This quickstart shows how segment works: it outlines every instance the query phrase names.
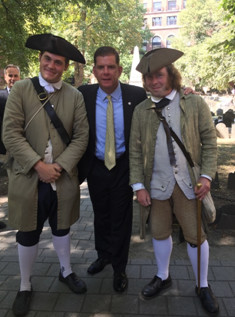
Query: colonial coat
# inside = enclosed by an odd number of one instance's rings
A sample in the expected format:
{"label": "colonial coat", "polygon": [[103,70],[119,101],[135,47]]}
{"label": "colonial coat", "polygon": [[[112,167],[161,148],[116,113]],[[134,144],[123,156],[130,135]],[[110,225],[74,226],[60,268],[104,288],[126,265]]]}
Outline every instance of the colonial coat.
{"label": "colonial coat", "polygon": [[22,231],[31,231],[36,229],[37,223],[38,179],[38,175],[33,167],[37,161],[43,160],[46,147],[49,139],[51,140],[53,151],[53,158],[63,169],[61,177],[56,182],[56,186],[58,201],[58,218],[57,229],[65,229],[69,227],[78,219],[79,215],[80,193],[77,170],[77,164],[86,149],[88,141],[88,125],[84,101],[81,93],[73,87],[63,82],[61,89],[56,92],[50,100],[58,116],[61,120],[71,139],[70,145],[66,146],[51,121],[47,113],[43,108],[38,112],[41,105],[36,92],[30,79],[20,81],[16,82],[12,89],[6,104],[3,127],[3,140],[10,157],[8,168],[9,181],[8,198],[9,222],[15,228]]}
{"label": "colonial coat", "polygon": [[[194,161],[201,166],[201,174],[209,175],[212,179],[215,174],[217,166],[217,158],[216,135],[215,129],[209,108],[205,102],[200,96],[192,94],[184,95],[180,91],[180,125],[182,141]],[[129,155],[130,163],[130,184],[143,183],[150,194],[150,182],[152,177],[156,139],[160,122],[154,109],[148,109],[156,107],[150,98],[140,104],[135,108],[132,120],[132,126],[131,130]],[[195,181],[192,170],[188,164],[189,171],[192,181],[195,186]]]}

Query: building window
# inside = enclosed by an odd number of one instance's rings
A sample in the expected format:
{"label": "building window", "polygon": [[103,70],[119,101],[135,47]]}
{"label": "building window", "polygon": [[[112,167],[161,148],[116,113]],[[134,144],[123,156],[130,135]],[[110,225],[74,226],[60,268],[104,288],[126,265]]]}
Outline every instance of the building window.
{"label": "building window", "polygon": [[174,35],[169,35],[167,38],[166,42],[166,46],[167,48],[171,48],[172,39],[174,39]]}
{"label": "building window", "polygon": [[183,7],[185,10],[186,6],[186,0],[183,0]]}
{"label": "building window", "polygon": [[177,23],[177,16],[168,16],[167,19],[167,25],[176,25]]}
{"label": "building window", "polygon": [[152,40],[152,49],[159,48],[161,48],[161,38],[159,36],[155,36]]}
{"label": "building window", "polygon": [[162,18],[160,17],[155,17],[153,18],[152,19],[152,26],[161,26],[162,24]]}
{"label": "building window", "polygon": [[176,1],[174,0],[168,0],[168,10],[175,10],[176,8]]}
{"label": "building window", "polygon": [[154,1],[153,4],[153,10],[154,12],[159,11],[161,11],[162,3],[161,1]]}
{"label": "building window", "polygon": [[147,11],[147,3],[143,3],[143,6],[146,11]]}
{"label": "building window", "polygon": [[147,26],[147,18],[144,18],[143,23],[143,27],[146,28]]}
{"label": "building window", "polygon": [[142,44],[142,49],[145,53],[147,50],[147,41],[145,40]]}

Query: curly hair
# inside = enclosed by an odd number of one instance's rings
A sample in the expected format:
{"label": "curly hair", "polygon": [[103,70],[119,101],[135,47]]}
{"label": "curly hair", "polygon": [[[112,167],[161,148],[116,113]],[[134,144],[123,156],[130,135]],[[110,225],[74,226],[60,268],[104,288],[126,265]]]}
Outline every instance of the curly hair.
{"label": "curly hair", "polygon": [[169,64],[171,65],[166,66],[166,68],[168,75],[169,84],[171,88],[176,90],[179,91],[180,91],[181,87],[181,83],[182,79],[180,72],[177,70],[173,64]]}
{"label": "curly hair", "polygon": [[[180,91],[181,87],[181,83],[182,79],[180,72],[177,70],[173,64],[171,64],[164,67],[166,68],[168,75],[168,83],[171,88],[176,90],[179,91]],[[147,89],[145,83],[145,76],[148,74],[144,74],[142,78],[143,80],[143,86],[146,91]]]}

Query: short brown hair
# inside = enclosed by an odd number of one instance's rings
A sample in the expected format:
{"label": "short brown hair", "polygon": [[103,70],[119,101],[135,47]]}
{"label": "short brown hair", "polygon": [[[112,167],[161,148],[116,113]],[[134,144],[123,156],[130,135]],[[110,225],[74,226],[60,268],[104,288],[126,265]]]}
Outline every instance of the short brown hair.
{"label": "short brown hair", "polygon": [[115,57],[115,58],[117,65],[119,65],[120,60],[118,52],[112,47],[108,46],[104,46],[100,47],[95,51],[94,56],[94,64],[96,64],[96,60],[98,56],[103,56],[101,57],[112,55],[116,56]]}
{"label": "short brown hair", "polygon": [[[69,58],[66,57],[58,54],[55,54],[60,56],[61,56],[65,58],[65,64],[68,65],[69,65],[69,60],[70,62]],[[40,56],[41,56],[47,51],[40,51]],[[55,53],[52,53],[50,54],[54,54]],[[49,53],[50,53],[50,52],[49,51]]]}

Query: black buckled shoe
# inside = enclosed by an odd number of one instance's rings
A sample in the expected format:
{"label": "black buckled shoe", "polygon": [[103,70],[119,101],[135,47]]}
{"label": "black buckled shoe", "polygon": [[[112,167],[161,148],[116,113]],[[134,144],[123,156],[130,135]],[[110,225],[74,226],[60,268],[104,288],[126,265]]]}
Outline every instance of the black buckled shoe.
{"label": "black buckled shoe", "polygon": [[151,299],[153,298],[161,292],[162,290],[167,288],[171,286],[172,282],[170,275],[169,276],[166,280],[162,280],[162,279],[155,275],[151,282],[144,287],[141,293],[141,296],[145,299]]}
{"label": "black buckled shoe", "polygon": [[211,289],[210,285],[207,286],[209,287],[204,287],[200,288],[200,292],[198,295],[198,287],[195,288],[196,293],[200,299],[202,305],[207,312],[212,313],[217,313],[219,310],[219,306],[218,302]]}
{"label": "black buckled shoe", "polygon": [[115,291],[120,293],[125,291],[127,289],[128,285],[128,279],[125,273],[114,273],[113,283],[113,287]]}
{"label": "black buckled shoe", "polygon": [[59,276],[59,280],[67,285],[70,289],[71,290],[75,293],[82,294],[80,293],[84,293],[88,290],[87,289],[85,282],[78,277],[75,273],[71,273],[71,274],[64,278],[60,271]]}
{"label": "black buckled shoe", "polygon": [[4,222],[0,221],[0,230],[6,228],[6,224]]}
{"label": "black buckled shoe", "polygon": [[32,290],[30,291],[18,291],[18,292],[14,301],[12,309],[14,314],[17,316],[24,316],[29,312],[32,295]]}
{"label": "black buckled shoe", "polygon": [[111,263],[112,262],[108,259],[106,258],[99,258],[95,261],[88,267],[87,272],[92,275],[96,274],[97,273],[98,273],[103,270],[105,266]]}

